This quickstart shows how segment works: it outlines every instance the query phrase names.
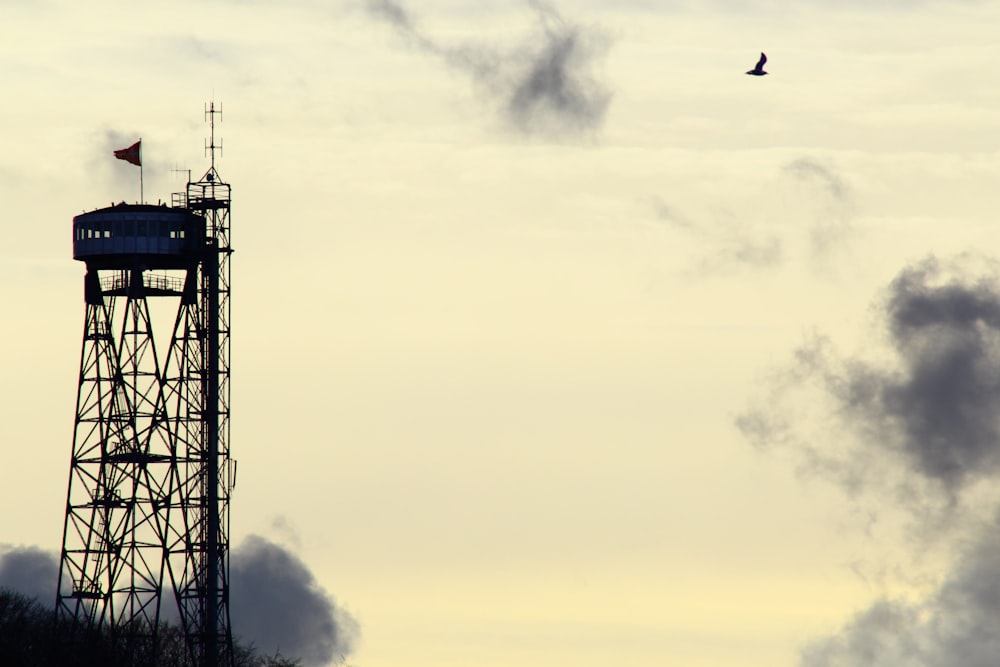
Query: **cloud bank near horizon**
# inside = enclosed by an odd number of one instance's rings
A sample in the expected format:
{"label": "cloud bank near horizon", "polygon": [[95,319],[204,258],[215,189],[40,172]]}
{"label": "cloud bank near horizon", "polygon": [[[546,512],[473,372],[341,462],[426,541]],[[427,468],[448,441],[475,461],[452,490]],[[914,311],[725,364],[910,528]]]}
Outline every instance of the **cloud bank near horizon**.
{"label": "cloud bank near horizon", "polygon": [[[354,650],[360,632],[357,620],[337,603],[319,584],[305,563],[291,551],[260,536],[250,535],[231,553],[230,576],[230,611],[234,636],[267,654],[278,654],[301,661],[305,667],[316,667],[340,662]],[[54,603],[59,564],[56,555],[35,546],[6,546],[0,549],[0,586],[38,599],[42,604]],[[176,617],[172,609],[163,609],[166,617]]]}

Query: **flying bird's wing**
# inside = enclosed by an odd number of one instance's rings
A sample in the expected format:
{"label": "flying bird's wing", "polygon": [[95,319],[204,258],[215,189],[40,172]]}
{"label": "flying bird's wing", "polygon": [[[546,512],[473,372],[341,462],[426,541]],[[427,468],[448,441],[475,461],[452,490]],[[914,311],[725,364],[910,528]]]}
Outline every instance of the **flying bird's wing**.
{"label": "flying bird's wing", "polygon": [[768,74],[763,68],[764,64],[767,62],[767,58],[764,52],[761,52],[760,57],[758,61],[753,69],[746,72],[747,75],[762,76]]}

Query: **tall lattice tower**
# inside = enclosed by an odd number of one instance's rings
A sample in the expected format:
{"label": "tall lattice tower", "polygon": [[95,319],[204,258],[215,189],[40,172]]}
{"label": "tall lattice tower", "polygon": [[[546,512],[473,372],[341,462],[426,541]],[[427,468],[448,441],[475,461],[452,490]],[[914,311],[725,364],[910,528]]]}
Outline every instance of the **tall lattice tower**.
{"label": "tall lattice tower", "polygon": [[229,507],[236,466],[230,455],[230,187],[216,171],[215,103],[205,109],[211,128],[211,165],[202,177],[172,197],[171,205],[121,204],[77,215],[73,221],[73,258],[86,263],[84,286],[85,313],[78,395],[57,598],[57,615],[80,630],[105,628],[124,664],[139,665],[157,656],[162,621],[178,621],[186,639],[185,663],[195,667],[232,667],[234,657],[229,614]]}

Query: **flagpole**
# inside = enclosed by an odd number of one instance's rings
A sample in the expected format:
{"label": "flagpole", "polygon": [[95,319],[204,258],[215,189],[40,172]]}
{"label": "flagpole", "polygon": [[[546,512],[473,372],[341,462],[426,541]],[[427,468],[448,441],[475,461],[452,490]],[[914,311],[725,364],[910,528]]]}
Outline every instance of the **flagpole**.
{"label": "flagpole", "polygon": [[140,167],[140,197],[139,204],[144,204],[144,176],[142,167],[141,150],[141,137],[137,142],[126,148],[112,151],[114,155],[117,159],[121,159]]}

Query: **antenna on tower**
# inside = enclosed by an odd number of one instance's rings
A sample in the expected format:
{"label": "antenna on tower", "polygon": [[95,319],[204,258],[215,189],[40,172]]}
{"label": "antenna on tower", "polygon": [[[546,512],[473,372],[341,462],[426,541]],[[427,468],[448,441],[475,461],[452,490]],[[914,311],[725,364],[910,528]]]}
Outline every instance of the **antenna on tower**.
{"label": "antenna on tower", "polygon": [[221,102],[217,110],[213,100],[205,105],[205,118],[210,124],[210,138],[205,147],[206,155],[210,155],[211,163],[211,171],[215,171],[215,163],[216,149],[218,149],[221,157],[223,147],[221,138],[218,145],[215,142],[215,116],[218,115],[221,122],[222,112]]}

